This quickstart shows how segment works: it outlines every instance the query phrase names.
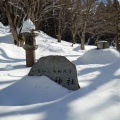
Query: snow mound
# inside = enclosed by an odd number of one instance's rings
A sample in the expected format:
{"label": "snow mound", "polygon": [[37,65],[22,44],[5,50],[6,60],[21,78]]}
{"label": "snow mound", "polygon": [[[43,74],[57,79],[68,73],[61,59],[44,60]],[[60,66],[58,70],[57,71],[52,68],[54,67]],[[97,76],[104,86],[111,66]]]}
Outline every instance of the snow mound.
{"label": "snow mound", "polygon": [[5,65],[7,66],[3,69],[8,70],[13,70],[14,69],[12,65]]}
{"label": "snow mound", "polygon": [[38,35],[42,38],[49,39],[53,37],[51,37],[42,31],[40,31],[40,35]]}
{"label": "snow mound", "polygon": [[24,21],[23,26],[21,32],[21,33],[26,32],[30,32],[30,30],[35,29],[35,25],[33,23],[29,18],[28,20]]}
{"label": "snow mound", "polygon": [[84,54],[79,58],[79,61],[83,64],[104,64],[113,63],[120,59],[120,53],[114,49],[105,49],[101,50],[93,49],[94,50],[90,50]]}
{"label": "snow mound", "polygon": [[39,43],[41,43],[38,41],[44,41],[45,43],[52,42],[55,40],[56,42],[56,40],[57,39],[53,38],[42,31],[40,31],[38,36],[36,38],[36,42]]}
{"label": "snow mound", "polygon": [[[15,106],[26,105],[40,103],[48,102],[56,100],[61,98],[67,95],[71,91],[64,88],[51,80],[47,77],[43,76],[26,76],[17,82],[6,88],[1,91],[0,92],[0,105],[7,105],[11,106],[11,105]],[[4,100],[8,100],[7,102]]]}
{"label": "snow mound", "polygon": [[50,52],[55,52],[60,53],[64,53],[64,50],[61,48],[56,46],[52,46],[52,45],[48,48]]}

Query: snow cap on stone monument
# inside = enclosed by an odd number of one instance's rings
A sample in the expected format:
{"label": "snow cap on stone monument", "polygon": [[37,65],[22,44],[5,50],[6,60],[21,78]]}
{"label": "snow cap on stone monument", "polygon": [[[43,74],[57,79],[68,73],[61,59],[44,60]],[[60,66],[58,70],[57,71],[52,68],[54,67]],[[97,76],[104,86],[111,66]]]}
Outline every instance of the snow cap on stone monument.
{"label": "snow cap on stone monument", "polygon": [[25,22],[24,20],[23,26],[21,32],[21,33],[28,32],[29,32],[33,29],[35,29],[35,26],[33,22],[29,19],[28,18]]}

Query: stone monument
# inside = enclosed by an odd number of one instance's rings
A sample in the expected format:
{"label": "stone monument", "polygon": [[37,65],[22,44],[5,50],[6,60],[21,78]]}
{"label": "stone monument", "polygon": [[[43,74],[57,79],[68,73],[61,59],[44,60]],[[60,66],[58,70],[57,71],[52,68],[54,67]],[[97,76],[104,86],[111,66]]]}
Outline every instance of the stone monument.
{"label": "stone monument", "polygon": [[38,60],[33,66],[30,71],[28,75],[31,76],[42,76],[42,75],[46,76],[57,83],[66,88],[72,90],[78,90],[80,87],[78,83],[77,74],[76,66],[67,59],[66,57],[62,56],[45,56],[47,57],[43,57]]}
{"label": "stone monument", "polygon": [[109,48],[109,42],[107,41],[100,41],[98,42],[97,43],[97,49],[104,49]]}

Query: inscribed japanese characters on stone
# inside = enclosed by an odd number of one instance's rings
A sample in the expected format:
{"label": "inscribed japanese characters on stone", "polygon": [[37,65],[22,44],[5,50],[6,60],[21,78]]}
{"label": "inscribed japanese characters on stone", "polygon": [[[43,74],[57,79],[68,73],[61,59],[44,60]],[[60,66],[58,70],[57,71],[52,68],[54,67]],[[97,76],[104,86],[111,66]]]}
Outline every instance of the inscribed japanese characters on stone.
{"label": "inscribed japanese characters on stone", "polygon": [[80,88],[79,84],[78,83],[77,75],[76,66],[67,59],[66,57],[62,56],[45,56],[47,57],[43,57],[38,60],[33,66],[30,71],[28,75],[33,76],[41,76],[43,75],[48,77],[52,80],[64,87],[71,90],[76,90]]}

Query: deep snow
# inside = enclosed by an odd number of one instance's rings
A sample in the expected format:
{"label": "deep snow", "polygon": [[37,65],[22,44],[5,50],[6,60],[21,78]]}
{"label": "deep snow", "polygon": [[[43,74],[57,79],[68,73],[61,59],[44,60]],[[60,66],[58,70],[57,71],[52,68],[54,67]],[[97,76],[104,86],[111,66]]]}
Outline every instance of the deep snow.
{"label": "deep snow", "polygon": [[38,60],[40,57],[50,55],[63,55],[76,65],[79,83],[82,88],[74,92],[66,89],[55,83],[45,76],[29,76],[27,75],[30,69],[26,67],[25,56],[25,52],[23,48],[20,48],[14,45],[13,44],[11,33],[9,33],[9,27],[5,27],[0,24],[0,120],[19,120],[23,119],[24,120],[120,120],[120,54],[113,48],[106,49],[102,50],[97,50],[95,46],[86,46],[86,50],[82,51],[77,43],[74,47],[71,47],[71,43],[68,43],[64,41],[58,44],[57,40],[52,38],[41,31],[38,37],[36,37],[36,41],[39,46],[36,52],[36,59]]}

